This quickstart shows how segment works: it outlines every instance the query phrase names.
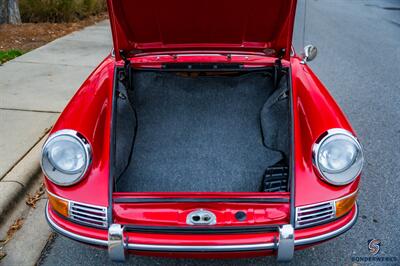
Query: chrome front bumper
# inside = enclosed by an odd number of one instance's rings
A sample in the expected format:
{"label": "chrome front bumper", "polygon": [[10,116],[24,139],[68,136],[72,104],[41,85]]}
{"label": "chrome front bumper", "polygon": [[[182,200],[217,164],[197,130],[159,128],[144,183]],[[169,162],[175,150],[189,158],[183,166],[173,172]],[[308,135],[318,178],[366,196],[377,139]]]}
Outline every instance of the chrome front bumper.
{"label": "chrome front bumper", "polygon": [[299,239],[295,239],[295,231],[292,225],[288,224],[279,227],[279,240],[275,243],[263,243],[239,245],[158,245],[130,243],[124,233],[124,226],[117,224],[113,224],[109,227],[108,234],[108,240],[97,239],[79,235],[68,231],[62,228],[51,219],[48,208],[46,206],[46,217],[49,224],[55,231],[65,236],[75,240],[89,244],[108,247],[110,259],[116,261],[125,261],[127,250],[162,252],[240,252],[266,250],[277,250],[277,261],[290,261],[293,257],[295,247],[300,246],[309,245],[331,239],[349,230],[355,223],[357,219],[358,213],[357,205],[355,205],[355,213],[351,220],[344,226],[324,234],[312,237]]}
{"label": "chrome front bumper", "polygon": [[292,225],[284,225],[279,228],[279,239],[277,243],[254,244],[248,245],[231,245],[209,246],[187,246],[157,245],[141,245],[128,243],[127,239],[124,235],[124,227],[119,224],[113,224],[109,227],[108,234],[108,251],[110,259],[114,261],[121,262],[125,261],[126,255],[126,251],[129,249],[152,251],[165,251],[172,252],[170,251],[191,252],[216,252],[249,251],[260,250],[277,249],[278,251],[277,260],[281,262],[289,261],[293,258],[294,250],[294,229]]}

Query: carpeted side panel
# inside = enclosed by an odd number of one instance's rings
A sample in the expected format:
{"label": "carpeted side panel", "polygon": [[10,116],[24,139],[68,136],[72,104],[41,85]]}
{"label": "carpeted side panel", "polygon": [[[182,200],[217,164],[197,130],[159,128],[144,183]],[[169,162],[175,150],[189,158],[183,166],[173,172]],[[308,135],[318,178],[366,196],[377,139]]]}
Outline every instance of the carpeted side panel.
{"label": "carpeted side panel", "polygon": [[235,77],[182,77],[174,73],[162,72],[136,72],[134,76],[135,98],[136,108],[138,116],[138,128],[132,158],[129,167],[117,184],[117,190],[134,192],[159,191],[259,191],[265,169],[281,159],[281,154],[264,147],[261,131],[260,112],[272,90],[271,78],[261,73],[252,73]]}
{"label": "carpeted side panel", "polygon": [[268,98],[261,111],[261,123],[265,146],[273,150],[282,151],[287,160],[289,157],[289,152],[290,138],[289,129],[290,119],[289,100],[289,96],[287,88],[287,81],[285,76],[281,81],[278,87]]}
{"label": "carpeted side panel", "polygon": [[116,114],[116,117],[114,121],[115,133],[115,170],[114,175],[119,179],[120,175],[124,172],[129,162],[131,150],[135,134],[136,119],[134,111],[130,102],[128,96],[125,86],[120,82],[118,84],[118,90],[115,96],[116,97],[115,102],[116,106],[115,110]]}

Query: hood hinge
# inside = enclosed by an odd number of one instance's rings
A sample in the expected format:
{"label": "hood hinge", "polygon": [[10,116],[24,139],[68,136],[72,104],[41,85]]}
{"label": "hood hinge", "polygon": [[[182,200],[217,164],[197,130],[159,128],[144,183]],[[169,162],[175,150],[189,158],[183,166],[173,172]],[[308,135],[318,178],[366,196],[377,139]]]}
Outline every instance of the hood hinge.
{"label": "hood hinge", "polygon": [[124,71],[119,73],[124,74],[119,76],[119,80],[124,83],[127,90],[130,90],[131,86],[131,63],[127,55],[126,51],[122,50],[120,50],[120,55],[124,62]]}
{"label": "hood hinge", "polygon": [[282,59],[285,53],[285,49],[284,48],[280,50],[277,55],[278,55],[278,59],[275,61],[274,74],[274,87],[277,88],[279,84],[280,80],[282,76]]}

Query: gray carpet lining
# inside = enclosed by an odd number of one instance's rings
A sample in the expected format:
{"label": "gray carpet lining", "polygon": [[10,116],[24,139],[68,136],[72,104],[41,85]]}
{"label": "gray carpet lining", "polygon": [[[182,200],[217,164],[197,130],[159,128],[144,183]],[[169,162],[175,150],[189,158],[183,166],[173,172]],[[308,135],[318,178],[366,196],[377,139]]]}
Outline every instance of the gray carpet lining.
{"label": "gray carpet lining", "polygon": [[278,87],[268,98],[261,111],[261,123],[264,141],[265,146],[270,149],[282,151],[286,158],[289,158],[289,143],[290,138],[289,129],[290,122],[289,101],[289,95],[287,89],[287,81],[285,77],[283,77]]}
{"label": "gray carpet lining", "polygon": [[130,164],[117,183],[117,191],[144,192],[155,191],[217,192],[230,191],[235,192],[246,191],[250,192],[259,191],[265,169],[282,159],[281,153],[269,149],[264,146],[261,131],[260,113],[266,101],[273,91],[272,79],[262,73],[251,73],[233,77],[215,76],[184,77],[170,72],[144,72],[135,72],[133,79],[134,92],[129,95],[136,108],[138,119],[138,128]]}

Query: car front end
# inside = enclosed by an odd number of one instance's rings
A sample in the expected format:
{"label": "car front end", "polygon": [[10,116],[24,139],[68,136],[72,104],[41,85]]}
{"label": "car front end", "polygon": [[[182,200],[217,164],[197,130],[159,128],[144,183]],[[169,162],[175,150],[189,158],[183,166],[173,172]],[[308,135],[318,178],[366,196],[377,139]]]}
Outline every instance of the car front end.
{"label": "car front end", "polygon": [[[48,197],[46,216],[49,225],[60,234],[86,244],[107,248],[111,259],[124,262],[127,253],[156,256],[211,258],[225,258],[275,255],[279,261],[291,261],[296,250],[315,245],[341,235],[354,225],[358,216],[357,198],[364,153],[353,129],[335,101],[307,64],[313,51],[310,47],[304,56],[296,55],[291,46],[296,1],[253,1],[246,19],[236,21],[243,7],[232,4],[233,12],[226,15],[223,1],[210,2],[193,15],[184,3],[158,3],[167,11],[153,18],[151,3],[108,0],[115,49],[92,73],[69,103],[54,126],[43,148],[41,163]],[[225,35],[214,34],[201,25],[211,24]],[[192,19],[182,29],[180,18],[189,15]],[[205,20],[202,14],[211,7],[215,10]],[[279,30],[271,29],[270,24],[276,25]],[[259,25],[267,35],[258,32]],[[253,6],[265,6],[255,11]]]}

